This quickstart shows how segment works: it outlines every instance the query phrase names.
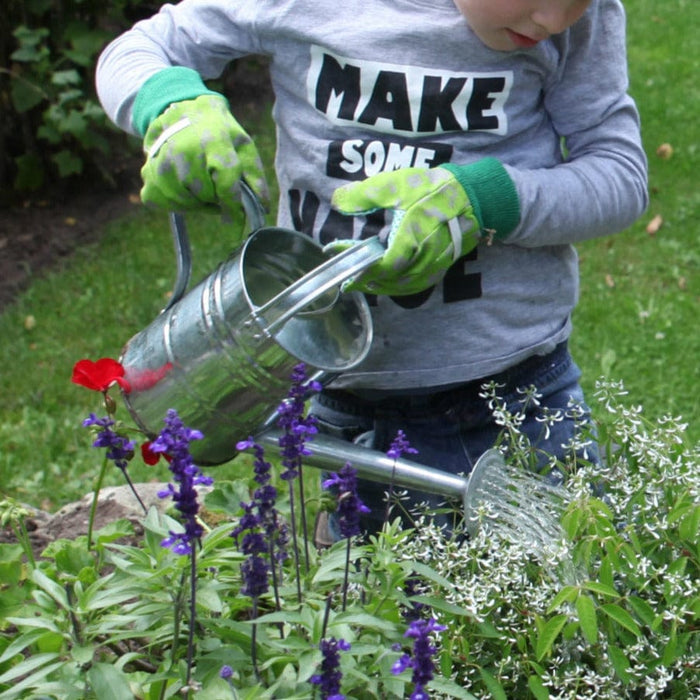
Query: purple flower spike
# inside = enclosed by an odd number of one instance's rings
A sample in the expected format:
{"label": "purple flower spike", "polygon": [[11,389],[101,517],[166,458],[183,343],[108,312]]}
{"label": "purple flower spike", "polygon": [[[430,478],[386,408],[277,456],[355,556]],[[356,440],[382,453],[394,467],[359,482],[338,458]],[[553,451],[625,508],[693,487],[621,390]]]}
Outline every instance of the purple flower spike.
{"label": "purple flower spike", "polygon": [[88,418],[83,421],[83,427],[89,427],[94,426],[98,428],[97,437],[93,443],[93,446],[99,448],[106,448],[106,458],[113,462],[120,470],[125,471],[133,455],[136,446],[135,442],[111,429],[116,424],[110,417],[98,418],[95,413],[91,413]]}
{"label": "purple flower spike", "polygon": [[269,590],[268,577],[274,564],[273,560],[282,561],[286,558],[287,532],[282,524],[276,506],[277,490],[271,483],[271,464],[265,460],[264,449],[251,438],[237,443],[237,449],[252,449],[255,455],[254,468],[254,479],[259,486],[254,492],[252,502],[240,504],[245,513],[231,535],[237,541],[242,534],[241,550],[248,558],[241,566],[243,583],[242,592],[254,599]]}
{"label": "purple flower spike", "polygon": [[320,390],[320,385],[316,382],[307,382],[306,369],[304,363],[300,363],[294,367],[291,377],[292,383],[286,399],[278,406],[278,424],[283,432],[278,441],[281,448],[281,461],[286,470],[279,476],[284,480],[292,480],[298,476],[302,457],[311,454],[305,445],[306,441],[318,431],[313,417],[304,417],[305,400],[310,390],[315,391]]}
{"label": "purple flower spike", "polygon": [[341,535],[346,539],[361,534],[360,520],[361,514],[369,513],[370,509],[366,506],[357,495],[357,471],[347,462],[339,473],[335,473],[321,485],[325,488],[336,487],[338,494],[338,500],[337,511],[339,516],[338,523]]}
{"label": "purple flower spike", "polygon": [[345,696],[340,693],[340,686],[342,678],[342,674],[339,669],[340,663],[340,656],[339,651],[345,651],[349,650],[351,645],[343,639],[337,640],[333,638],[321,640],[320,647],[323,657],[320,674],[313,675],[309,680],[310,683],[320,686],[321,700],[344,700]]}
{"label": "purple flower spike", "polygon": [[268,576],[269,572],[269,567],[266,561],[260,556],[256,554],[252,554],[245,560],[241,566],[241,572],[243,583],[240,592],[252,598],[256,598],[267,592],[269,588]]}
{"label": "purple flower spike", "polygon": [[175,554],[186,555],[192,552],[192,543],[201,537],[203,530],[196,518],[199,508],[195,486],[199,484],[210,485],[213,479],[203,476],[193,461],[189,448],[191,440],[203,439],[202,432],[185,427],[176,411],[172,409],[166,413],[165,426],[157,438],[151,443],[150,450],[155,453],[165,453],[171,457],[169,468],[177,485],[169,484],[166,490],[159,492],[159,497],[172,497],[177,509],[183,516],[185,531],[181,533],[172,533],[162,541],[160,545],[171,549]]}
{"label": "purple flower spike", "polygon": [[391,458],[397,459],[406,454],[418,454],[418,450],[410,446],[410,444],[403,430],[398,430],[396,436],[392,442],[389,449],[386,454]]}
{"label": "purple flower spike", "polygon": [[430,637],[432,633],[444,631],[446,626],[438,624],[436,620],[432,618],[428,620],[418,620],[411,623],[403,636],[414,639],[412,655],[405,654],[392,666],[392,673],[397,675],[409,668],[413,668],[412,681],[415,687],[409,700],[428,700],[429,696],[424,686],[434,677],[434,665],[433,656],[437,649],[432,643]]}

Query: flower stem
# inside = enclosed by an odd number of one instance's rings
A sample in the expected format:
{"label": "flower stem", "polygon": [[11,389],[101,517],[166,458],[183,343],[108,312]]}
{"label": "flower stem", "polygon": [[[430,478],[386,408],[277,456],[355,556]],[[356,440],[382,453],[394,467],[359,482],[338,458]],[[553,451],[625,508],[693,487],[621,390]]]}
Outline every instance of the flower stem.
{"label": "flower stem", "polygon": [[196,623],[196,586],[197,582],[196,575],[196,557],[197,543],[193,541],[190,554],[190,607],[187,655],[187,685],[190,686],[192,666],[194,653],[194,634]]}
{"label": "flower stem", "polygon": [[327,634],[327,629],[329,621],[331,606],[332,604],[333,594],[331,591],[327,596],[325,605],[323,623],[322,622],[321,639],[325,638]]}
{"label": "flower stem", "polygon": [[303,468],[300,463],[298,470],[299,492],[301,529],[303,536],[305,559],[305,571],[308,576],[309,572],[310,562],[309,547],[309,541],[307,529],[306,514],[305,494],[303,478]]}
{"label": "flower stem", "polygon": [[173,643],[171,649],[171,665],[174,665],[178,646],[179,647],[180,627],[182,616],[182,603],[185,580],[186,572],[183,570],[181,574],[181,578],[177,588],[177,592],[173,600],[174,615],[173,616],[173,626],[174,630],[173,635]]}
{"label": "flower stem", "polygon": [[128,473],[126,467],[122,471],[124,477],[130,489],[142,508],[144,513],[147,514],[147,509],[143,501],[140,497]]}
{"label": "flower stem", "polygon": [[348,582],[350,561],[351,545],[351,539],[349,536],[346,541],[346,556],[344,576],[343,587],[342,610],[345,613],[347,602]]}
{"label": "flower stem", "polygon": [[[260,684],[262,681],[257,662],[257,622],[254,622],[252,627],[251,638],[251,659],[256,679]],[[253,606],[251,615],[255,621],[257,618],[258,612],[257,607],[258,599],[256,595],[252,600]]]}
{"label": "flower stem", "polygon": [[299,553],[295,515],[293,482],[290,480],[289,484],[290,498],[290,515],[295,565],[297,592],[300,607],[302,603],[302,596],[300,572]]}
{"label": "flower stem", "polygon": [[87,546],[89,550],[92,545],[92,537],[99,496],[106,472],[108,464],[108,458],[105,456],[103,463],[95,483],[93,493],[93,497],[89,517],[87,539]]}

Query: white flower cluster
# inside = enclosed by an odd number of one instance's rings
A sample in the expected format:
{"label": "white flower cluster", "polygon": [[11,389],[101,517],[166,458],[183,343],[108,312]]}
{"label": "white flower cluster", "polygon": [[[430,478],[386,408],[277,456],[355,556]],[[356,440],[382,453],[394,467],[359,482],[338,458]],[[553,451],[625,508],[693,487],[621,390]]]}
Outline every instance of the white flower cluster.
{"label": "white flower cluster", "polygon": [[[599,425],[604,465],[591,466],[583,462],[564,484],[571,501],[563,522],[570,539],[533,549],[531,537],[485,528],[467,540],[434,526],[428,518],[418,521],[414,540],[406,541],[402,557],[423,563],[450,581],[450,587],[435,585],[434,595],[454,607],[444,612],[441,621],[449,626],[442,639],[452,649],[452,680],[477,697],[491,697],[483,672],[499,683],[509,698],[530,696],[529,682],[535,674],[551,700],[594,698],[608,700],[673,697],[682,700],[700,697],[700,641],[697,629],[700,615],[700,569],[697,529],[700,518],[700,448],[684,446],[684,425],[679,419],[667,417],[652,424],[644,418],[642,408],[624,406],[624,387],[613,382],[599,382],[596,395],[604,410]],[[513,434],[508,446],[529,448],[516,436],[519,418],[505,411],[497,396],[497,386],[485,390],[497,420]],[[549,648],[538,649],[546,621],[563,614],[562,628]],[[585,635],[575,601],[583,595],[595,602]],[[581,455],[585,441],[571,449]],[[528,394],[523,400],[534,402],[538,397]]]}

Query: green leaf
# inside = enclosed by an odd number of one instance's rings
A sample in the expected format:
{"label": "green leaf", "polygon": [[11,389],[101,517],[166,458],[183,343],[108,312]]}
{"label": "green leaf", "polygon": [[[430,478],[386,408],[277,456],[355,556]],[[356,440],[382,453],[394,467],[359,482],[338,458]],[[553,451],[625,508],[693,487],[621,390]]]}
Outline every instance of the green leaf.
{"label": "green leaf", "polygon": [[436,610],[447,613],[454,616],[461,617],[466,617],[472,619],[474,616],[473,612],[467,609],[433,596],[418,595],[416,596],[411,596],[410,600],[417,603],[424,604]]}
{"label": "green leaf", "polygon": [[537,700],[548,700],[550,696],[549,690],[544,685],[540,677],[536,675],[533,675],[528,678],[528,686],[531,692],[536,699]]}
{"label": "green leaf", "polygon": [[0,657],[0,663],[7,661],[22,651],[29,646],[35,643],[47,634],[53,634],[53,632],[42,629],[34,629],[18,636],[9,644]]}
{"label": "green leaf", "polygon": [[306,682],[319,668],[323,659],[322,655],[319,649],[314,649],[299,655],[297,664],[298,666],[298,677],[301,682]]}
{"label": "green leaf", "polygon": [[247,502],[250,498],[249,490],[247,484],[241,480],[229,481],[215,484],[213,490],[205,495],[204,500],[204,504],[208,510],[222,512],[233,515],[238,514],[241,510],[241,502]]}
{"label": "green leaf", "polygon": [[9,683],[34,671],[50,664],[60,656],[55,653],[45,653],[43,654],[36,654],[29,657],[11,668],[0,677],[0,683]]}
{"label": "green leaf", "polygon": [[334,624],[343,624],[354,625],[365,630],[372,630],[390,632],[396,629],[396,625],[392,622],[368,613],[351,611],[353,610],[349,610],[346,612],[342,612],[337,615],[334,620]]}
{"label": "green leaf", "polygon": [[455,698],[459,700],[476,700],[476,697],[452,681],[443,677],[436,677],[428,683],[428,688],[434,690],[444,696],[451,698]]}
{"label": "green leaf", "polygon": [[38,105],[47,98],[47,95],[39,88],[32,83],[25,80],[16,79],[11,81],[11,94],[12,104],[15,110],[19,114],[23,114],[29,111]]}
{"label": "green leaf", "polygon": [[71,656],[79,666],[84,666],[91,662],[95,652],[95,648],[91,645],[79,645],[77,644],[71,647]]}
{"label": "green leaf", "polygon": [[73,85],[78,85],[82,82],[78,71],[71,69],[69,70],[57,71],[52,75],[51,80],[53,84],[58,86]]}
{"label": "green leaf", "polygon": [[66,177],[75,174],[81,174],[83,167],[83,163],[82,159],[73,153],[65,149],[51,157],[58,167],[60,177]]}
{"label": "green leaf", "polygon": [[669,567],[669,574],[681,575],[685,574],[688,562],[688,557],[684,556],[683,557],[679,557],[674,560]]}
{"label": "green leaf", "polygon": [[630,662],[625,654],[620,648],[610,645],[608,648],[608,655],[612,664],[616,674],[624,683],[629,683],[630,677],[628,670],[630,666]]}
{"label": "green leaf", "polygon": [[21,46],[34,47],[38,46],[42,41],[48,37],[50,32],[47,28],[43,27],[35,29],[30,28],[25,25],[19,25],[13,32],[13,34]]}
{"label": "green leaf", "polygon": [[129,686],[126,676],[114,666],[104,663],[96,663],[90,669],[87,675],[95,696],[101,700],[133,700],[134,696]]}
{"label": "green leaf", "polygon": [[674,629],[663,651],[661,658],[661,664],[666,667],[672,666],[678,655],[678,639]]}
{"label": "green leaf", "polygon": [[94,565],[94,560],[90,553],[86,550],[85,544],[73,541],[62,541],[60,549],[56,551],[55,560],[57,568],[63,572],[77,576],[80,571],[86,567],[90,567]]}
{"label": "green leaf", "polygon": [[579,593],[579,588],[576,586],[569,586],[562,588],[552,601],[547,610],[548,615],[552,613],[564,603],[570,603],[574,601]]}
{"label": "green leaf", "polygon": [[698,533],[700,530],[700,505],[695,505],[692,509],[687,512],[679,524],[679,535],[685,540],[692,542],[697,541]]}
{"label": "green leaf", "polygon": [[198,586],[196,596],[197,604],[208,611],[215,613],[221,613],[223,610],[223,602],[219,594],[214,585],[205,585],[207,584]]}
{"label": "green leaf", "polygon": [[445,577],[441,575],[432,568],[419,562],[413,561],[410,565],[411,569],[427,580],[432,582],[449,590],[453,588],[454,583]]}
{"label": "green leaf", "polygon": [[651,628],[656,617],[656,613],[650,604],[645,600],[637,596],[631,595],[628,599],[628,603],[629,605],[640,620],[645,624]]}
{"label": "green leaf", "polygon": [[588,581],[583,584],[585,589],[603,596],[619,598],[619,594],[615,588],[609,585],[595,581]]}
{"label": "green leaf", "polygon": [[66,592],[64,588],[44,574],[41,570],[35,569],[32,573],[32,580],[54,600],[65,609],[70,608],[68,601]]}
{"label": "green leaf", "polygon": [[584,637],[589,644],[595,644],[598,640],[598,629],[595,605],[591,597],[585,594],[581,594],[576,601],[576,608],[579,621]]}
{"label": "green leaf", "polygon": [[51,631],[58,632],[59,630],[55,622],[51,619],[39,617],[24,618],[9,616],[5,619],[11,623],[21,628],[21,627],[40,628],[45,631]]}
{"label": "green leaf", "polygon": [[45,47],[40,47],[25,45],[14,51],[11,55],[11,59],[14,61],[24,63],[37,63],[49,56],[49,50]]}
{"label": "green leaf", "polygon": [[506,693],[496,677],[484,668],[480,668],[479,671],[483,681],[492,697],[495,700],[508,700]]}
{"label": "green leaf", "polygon": [[607,605],[602,605],[600,609],[604,611],[610,618],[637,637],[641,636],[641,630],[633,618],[628,612],[618,605],[614,604],[605,604]]}
{"label": "green leaf", "polygon": [[539,635],[536,647],[536,657],[538,661],[543,660],[550,652],[554,643],[561,632],[567,621],[567,615],[561,613],[547,621]]}

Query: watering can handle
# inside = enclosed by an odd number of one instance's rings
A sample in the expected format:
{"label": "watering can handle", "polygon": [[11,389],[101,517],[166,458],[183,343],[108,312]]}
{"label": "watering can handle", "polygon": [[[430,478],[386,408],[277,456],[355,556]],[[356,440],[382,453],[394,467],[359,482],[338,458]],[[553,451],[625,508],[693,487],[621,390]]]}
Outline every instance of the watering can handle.
{"label": "watering can handle", "polygon": [[[177,268],[176,279],[171,297],[163,311],[166,311],[176,303],[184,296],[190,280],[192,267],[191,248],[183,214],[175,212],[169,212],[169,221],[175,252]],[[265,223],[265,211],[260,201],[245,180],[241,179],[239,183],[240,187],[242,204],[251,232],[263,227]]]}

